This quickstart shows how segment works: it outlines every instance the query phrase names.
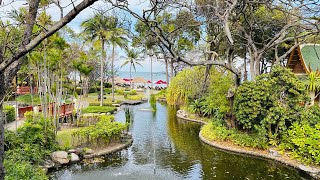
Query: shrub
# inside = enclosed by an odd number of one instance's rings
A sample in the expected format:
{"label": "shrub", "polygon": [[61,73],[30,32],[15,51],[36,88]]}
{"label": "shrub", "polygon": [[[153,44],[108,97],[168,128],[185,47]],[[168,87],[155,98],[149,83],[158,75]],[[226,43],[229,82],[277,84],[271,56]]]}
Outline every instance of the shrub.
{"label": "shrub", "polygon": [[270,137],[276,137],[287,129],[293,122],[300,121],[303,113],[305,109],[303,105],[300,105],[306,103],[308,99],[303,83],[297,79],[297,77],[288,69],[279,66],[275,66],[270,73],[258,76],[255,81],[249,82],[244,82],[238,89],[236,93],[234,108],[238,122],[242,128],[253,131],[257,127],[262,127],[266,129]]}
{"label": "shrub", "polygon": [[4,112],[6,116],[6,122],[9,123],[15,121],[15,108],[12,106],[4,106]]}
{"label": "shrub", "polygon": [[101,120],[99,122],[94,125],[89,126],[84,128],[81,128],[73,133],[74,138],[76,138],[78,143],[79,142],[83,144],[94,146],[96,145],[101,146],[101,143],[108,143],[113,140],[119,139],[120,138],[120,134],[127,128],[127,125],[119,122],[113,122],[113,116],[101,116]]}
{"label": "shrub", "polygon": [[117,94],[120,95],[124,95],[124,91],[122,90],[117,90]]}
{"label": "shrub", "polygon": [[82,108],[82,112],[83,114],[90,113],[109,113],[107,112],[114,113],[112,112],[116,111],[117,108],[112,106],[88,106],[87,108],[83,109]]}
{"label": "shrub", "polygon": [[320,163],[320,124],[315,125],[315,127],[310,126],[308,123],[301,123],[295,122],[290,128],[282,137],[282,141],[279,147],[284,151],[285,150],[289,151],[292,156],[306,163],[319,165]]}
{"label": "shrub", "polygon": [[313,128],[316,124],[319,124],[320,122],[320,107],[318,105],[314,105],[310,107],[305,111],[304,111],[302,119],[303,119],[307,121],[306,123],[310,124]]}
{"label": "shrub", "polygon": [[137,95],[137,91],[136,90],[132,90],[127,94],[132,95]]}
{"label": "shrub", "polygon": [[104,93],[108,94],[112,93],[112,89],[110,88],[104,88]]}
{"label": "shrub", "polygon": [[4,165],[6,169],[6,179],[48,179],[43,171],[38,166],[49,156],[50,152],[57,150],[57,145],[55,141],[55,137],[54,128],[50,119],[44,118],[42,114],[36,114],[34,118],[31,111],[24,114],[26,119],[24,124],[19,128],[18,128],[16,133],[9,131],[5,131],[5,160]]}
{"label": "shrub", "polygon": [[[93,125],[97,123],[99,121],[100,121],[101,116],[106,116],[104,115],[97,114],[89,115],[85,114],[81,116],[80,117],[77,121],[77,127],[83,127]],[[113,118],[112,120],[114,120]]]}
{"label": "shrub", "polygon": [[258,132],[252,133],[241,132],[235,129],[229,129],[225,127],[226,126],[221,123],[222,122],[217,120],[212,122],[211,122],[206,125],[205,124],[201,130],[201,134],[207,139],[211,141],[215,140],[218,141],[230,141],[237,145],[244,147],[249,147],[261,149],[265,149],[268,148],[268,141],[266,137],[262,134]]}
{"label": "shrub", "polygon": [[99,91],[100,89],[100,87],[98,86],[94,86],[89,89],[89,93],[95,93]]}
{"label": "shrub", "polygon": [[[89,103],[89,106],[100,106],[100,102],[92,102],[94,103]],[[103,102],[103,106],[112,106],[112,103],[110,102]]]}
{"label": "shrub", "polygon": [[192,68],[186,68],[182,71],[178,73],[178,75],[173,78],[167,90],[166,99],[167,97],[167,103],[170,105],[183,105],[187,103],[189,98],[192,99],[197,99],[196,97],[201,93],[202,89],[203,76],[205,72],[205,68],[201,67],[194,67]]}
{"label": "shrub", "polygon": [[126,96],[127,99],[132,100],[141,100],[145,97],[141,95],[129,95],[131,96]]}
{"label": "shrub", "polygon": [[[41,180],[45,180],[49,179],[46,175],[44,171],[40,168],[35,166],[29,162],[27,161],[17,161],[13,160],[9,157],[7,157],[4,161],[5,171],[6,169],[6,174],[5,179],[8,180],[26,179]],[[15,154],[15,156],[23,156],[20,154]]]}
{"label": "shrub", "polygon": [[[112,84],[107,82],[107,83],[102,84],[104,85],[104,88],[111,88],[112,86]],[[99,87],[100,87],[100,86],[99,85]]]}

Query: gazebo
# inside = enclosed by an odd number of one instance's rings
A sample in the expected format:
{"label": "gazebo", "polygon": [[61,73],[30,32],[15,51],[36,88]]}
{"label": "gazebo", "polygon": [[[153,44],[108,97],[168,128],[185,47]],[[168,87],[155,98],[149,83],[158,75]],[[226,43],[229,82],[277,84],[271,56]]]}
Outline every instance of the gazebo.
{"label": "gazebo", "polygon": [[135,83],[145,83],[143,84],[147,83],[147,79],[146,81],[145,79],[141,77],[137,77],[135,78],[130,82]]}
{"label": "gazebo", "polygon": [[[115,78],[114,76],[114,80],[115,84],[123,84],[128,83],[120,77],[116,76]],[[112,81],[111,77],[108,81],[110,84]]]}
{"label": "gazebo", "polygon": [[135,78],[130,82],[135,83],[140,83],[144,85],[144,87],[146,87],[146,83],[148,83],[148,81],[141,77],[137,77]]}

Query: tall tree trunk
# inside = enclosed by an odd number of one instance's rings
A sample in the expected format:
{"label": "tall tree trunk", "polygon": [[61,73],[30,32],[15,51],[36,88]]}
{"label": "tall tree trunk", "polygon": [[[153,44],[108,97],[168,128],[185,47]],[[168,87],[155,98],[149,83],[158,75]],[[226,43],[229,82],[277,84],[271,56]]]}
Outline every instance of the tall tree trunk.
{"label": "tall tree trunk", "polygon": [[152,95],[153,85],[153,76],[152,63],[152,56],[150,56],[151,62],[151,93]]}
{"label": "tall tree trunk", "polygon": [[0,74],[0,85],[1,83],[0,90],[0,180],[3,180],[5,176],[4,165],[3,167],[4,157],[4,128],[5,116],[3,110],[3,103],[2,103],[5,97],[5,87],[3,85],[5,84],[4,77],[5,77],[3,72],[1,73]]}
{"label": "tall tree trunk", "polygon": [[248,78],[247,71],[247,57],[246,59],[247,55],[246,57],[247,53],[245,51],[244,56],[244,80],[245,82]]}
{"label": "tall tree trunk", "polygon": [[254,80],[256,76],[255,73],[255,68],[254,57],[252,56],[250,56],[250,76],[251,80]]}
{"label": "tall tree trunk", "polygon": [[174,76],[174,69],[173,65],[173,61],[171,58],[170,65],[170,82]]}
{"label": "tall tree trunk", "polygon": [[165,61],[166,71],[166,77],[167,87],[169,84],[169,78],[168,65],[168,58],[165,57]]}
{"label": "tall tree trunk", "polygon": [[115,88],[113,87],[115,86],[114,81],[114,56],[115,50],[115,46],[114,44],[112,50],[112,54],[111,69],[111,74],[112,78],[111,76],[112,80],[112,102],[116,101],[115,100],[114,95]]}
{"label": "tall tree trunk", "polygon": [[101,46],[102,50],[101,48],[102,54],[100,64],[101,67],[100,72],[101,77],[100,88],[100,106],[103,106],[103,101],[104,97],[103,94],[104,96],[103,90],[104,74],[104,62],[106,55],[104,50],[105,48],[105,42],[103,39],[101,42]]}
{"label": "tall tree trunk", "polygon": [[132,84],[131,80],[132,78],[131,73],[132,63],[130,63],[130,80],[129,78],[130,85],[131,89],[132,88]]}

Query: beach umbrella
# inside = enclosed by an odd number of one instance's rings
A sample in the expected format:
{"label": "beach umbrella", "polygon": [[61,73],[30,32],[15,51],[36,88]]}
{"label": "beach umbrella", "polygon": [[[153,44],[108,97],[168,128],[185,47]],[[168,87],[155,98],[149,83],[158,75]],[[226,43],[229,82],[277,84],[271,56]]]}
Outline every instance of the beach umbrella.
{"label": "beach umbrella", "polygon": [[150,79],[149,81],[148,79],[147,83],[151,83]]}

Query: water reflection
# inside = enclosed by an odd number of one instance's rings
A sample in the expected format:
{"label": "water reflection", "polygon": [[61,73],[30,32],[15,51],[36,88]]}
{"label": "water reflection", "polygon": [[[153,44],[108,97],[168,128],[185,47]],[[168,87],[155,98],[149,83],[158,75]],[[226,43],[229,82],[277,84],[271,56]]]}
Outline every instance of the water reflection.
{"label": "water reflection", "polygon": [[[52,174],[52,179],[62,179],[64,180],[79,179],[164,179],[168,180],[175,179],[288,179],[308,179],[308,176],[296,170],[271,161],[264,160],[242,156],[217,150],[200,142],[198,136],[200,129],[200,125],[183,121],[176,118],[175,114],[175,110],[157,103],[157,112],[155,113],[149,111],[139,110],[148,108],[148,104],[143,104],[135,107],[135,119],[132,128],[132,132],[134,140],[133,144],[130,148],[106,157],[106,162],[94,165],[75,165],[61,170]],[[124,113],[121,112],[116,115],[116,121],[125,121]]]}

